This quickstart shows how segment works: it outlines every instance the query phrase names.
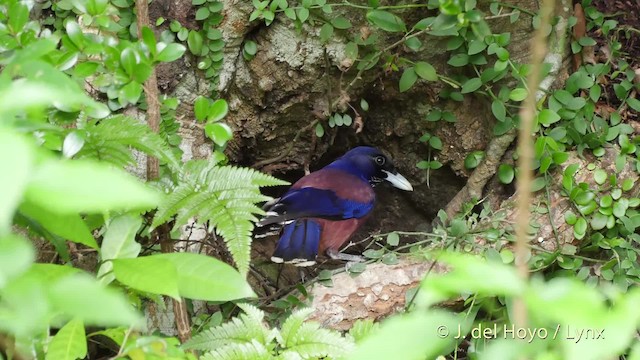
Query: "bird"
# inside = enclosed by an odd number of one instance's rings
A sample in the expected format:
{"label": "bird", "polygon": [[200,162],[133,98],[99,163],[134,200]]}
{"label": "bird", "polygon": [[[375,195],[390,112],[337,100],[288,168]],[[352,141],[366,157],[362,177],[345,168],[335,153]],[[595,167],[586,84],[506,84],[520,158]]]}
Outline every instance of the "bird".
{"label": "bird", "polygon": [[376,148],[367,146],[359,146],[350,150],[327,166],[303,177],[293,184],[284,195],[267,203],[263,207],[266,215],[255,224],[257,228],[267,229],[264,233],[277,231],[280,236],[270,261],[277,263],[286,263],[298,266],[309,266],[314,265],[319,254],[326,255],[333,259],[348,261],[360,261],[360,256],[339,253],[340,249],[367,219],[374,207],[376,198],[373,187],[385,181],[399,189],[413,192],[413,187],[405,177],[398,173],[391,159]]}

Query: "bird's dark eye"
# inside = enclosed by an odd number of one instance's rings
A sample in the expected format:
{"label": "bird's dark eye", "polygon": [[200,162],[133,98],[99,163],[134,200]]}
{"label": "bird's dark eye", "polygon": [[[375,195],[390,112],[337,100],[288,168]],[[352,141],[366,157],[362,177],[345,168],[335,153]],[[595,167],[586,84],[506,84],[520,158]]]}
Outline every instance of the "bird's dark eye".
{"label": "bird's dark eye", "polygon": [[386,161],[385,157],[381,156],[376,156],[375,159],[376,164],[380,166],[384,165]]}

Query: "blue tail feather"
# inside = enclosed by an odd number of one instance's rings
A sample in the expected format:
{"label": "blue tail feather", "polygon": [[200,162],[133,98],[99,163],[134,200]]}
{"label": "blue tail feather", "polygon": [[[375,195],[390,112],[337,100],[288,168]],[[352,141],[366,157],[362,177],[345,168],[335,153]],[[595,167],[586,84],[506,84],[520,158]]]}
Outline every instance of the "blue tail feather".
{"label": "blue tail feather", "polygon": [[305,266],[312,265],[315,261],[318,251],[321,234],[321,226],[314,220],[304,218],[296,220],[291,223],[284,226],[281,236],[278,242],[272,258],[273,262],[281,262],[292,263],[301,266]]}

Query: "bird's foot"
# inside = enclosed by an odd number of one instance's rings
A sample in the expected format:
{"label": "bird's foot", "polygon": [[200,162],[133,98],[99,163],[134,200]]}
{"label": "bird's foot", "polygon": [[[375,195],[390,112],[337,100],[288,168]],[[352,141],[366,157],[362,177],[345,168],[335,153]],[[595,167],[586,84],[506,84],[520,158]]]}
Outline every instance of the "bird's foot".
{"label": "bird's foot", "polygon": [[338,252],[338,251],[332,249],[328,249],[326,253],[331,259],[344,261],[351,262],[363,262],[366,260],[363,256],[347,254]]}

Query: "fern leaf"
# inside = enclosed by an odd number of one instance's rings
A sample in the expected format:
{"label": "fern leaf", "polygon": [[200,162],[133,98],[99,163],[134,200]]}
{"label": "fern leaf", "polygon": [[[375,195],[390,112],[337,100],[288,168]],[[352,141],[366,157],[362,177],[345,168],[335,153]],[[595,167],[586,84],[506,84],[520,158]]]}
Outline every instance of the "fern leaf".
{"label": "fern leaf", "polygon": [[356,343],[359,343],[367,337],[374,333],[374,332],[378,331],[379,325],[378,323],[374,323],[373,319],[368,319],[364,320],[360,319],[354,323],[352,327],[349,331],[349,335],[351,335]]}
{"label": "fern leaf", "polygon": [[322,328],[317,323],[311,322],[305,322],[300,325],[295,333],[288,336],[286,343],[286,348],[282,354],[283,355],[290,352],[296,353],[305,359],[312,358],[320,358],[324,357],[331,358],[341,358],[353,349],[354,345],[351,340],[342,336],[338,332]]}
{"label": "fern leaf", "polygon": [[245,313],[233,318],[229,321],[218,326],[210,328],[199,333],[183,345],[183,348],[210,351],[215,351],[222,346],[237,344],[241,345],[256,342],[264,346],[268,345],[272,340],[271,331],[263,324],[264,314],[261,310],[247,304],[239,304]]}
{"label": "fern leaf", "polygon": [[222,346],[213,351],[207,353],[200,357],[200,360],[244,360],[248,359],[255,360],[268,360],[273,358],[271,354],[264,345],[254,340],[250,342],[241,344],[235,343]]}
{"label": "fern leaf", "polygon": [[[121,115],[117,115],[86,126],[85,130],[88,135],[83,148],[77,156],[89,156],[99,158],[103,160],[109,161],[114,147],[121,155],[112,162],[117,165],[122,165],[122,160],[126,159],[126,165],[132,165],[134,160],[128,148],[131,147],[139,150],[145,153],[159,158],[160,160],[169,164],[176,169],[179,167],[179,162],[175,155],[162,137],[151,130],[148,125],[132,118]],[[126,157],[121,154],[126,152]],[[105,154],[109,155],[105,158]]]}
{"label": "fern leaf", "polygon": [[256,215],[264,212],[255,204],[271,199],[260,193],[259,187],[268,186],[283,185],[288,183],[248,168],[242,168],[231,166],[218,166],[214,163],[203,160],[193,160],[185,164],[179,176],[179,183],[158,209],[151,227],[155,227],[177,215],[174,229],[183,225],[194,216],[200,224],[208,221],[218,235],[222,237],[240,272],[246,273],[249,267],[251,238]]}
{"label": "fern leaf", "polygon": [[310,308],[304,308],[295,311],[288,317],[282,325],[280,330],[281,338],[277,341],[281,346],[286,347],[293,342],[296,335],[299,329],[304,322],[307,317],[314,311]]}

